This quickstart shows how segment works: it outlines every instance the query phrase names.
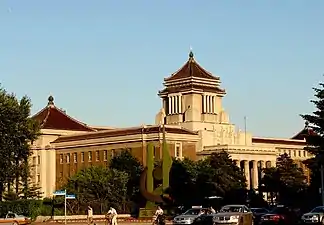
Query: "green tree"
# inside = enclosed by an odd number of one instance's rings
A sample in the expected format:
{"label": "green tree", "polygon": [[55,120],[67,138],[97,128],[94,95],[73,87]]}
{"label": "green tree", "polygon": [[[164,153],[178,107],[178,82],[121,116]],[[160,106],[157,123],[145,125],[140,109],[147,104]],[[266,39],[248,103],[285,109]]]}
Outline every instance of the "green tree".
{"label": "green tree", "polygon": [[305,191],[307,187],[306,178],[302,169],[298,167],[296,163],[286,154],[282,154],[277,158],[276,167],[264,169],[264,176],[261,181],[261,183],[264,184],[266,192],[274,193],[278,199],[277,199],[280,203],[288,205],[296,205],[300,204],[299,200],[301,195]]}
{"label": "green tree", "polygon": [[[305,128],[309,133],[305,136],[307,145],[304,149],[309,153],[313,155],[315,159],[307,160],[306,165],[310,168],[312,172],[311,179],[311,187],[313,194],[318,193],[318,191],[321,186],[321,168],[324,164],[324,83],[319,83],[319,87],[313,88],[314,92],[315,99],[310,101],[315,105],[315,111],[311,114],[304,114],[300,116],[305,120],[306,128]],[[317,198],[319,197],[317,194]]]}
{"label": "green tree", "polygon": [[139,190],[140,177],[142,170],[143,172],[143,167],[139,161],[126,149],[120,153],[118,156],[113,157],[110,162],[109,167],[111,169],[115,169],[119,171],[125,172],[128,176],[127,189],[127,196],[128,208],[131,208],[131,204],[132,202],[141,204],[143,200]]}
{"label": "green tree", "polygon": [[96,212],[103,213],[109,206],[113,206],[117,211],[123,211],[123,206],[125,203],[125,198],[127,190],[128,174],[124,172],[113,169],[111,169],[101,166],[92,166],[94,167],[89,167],[80,171],[70,178],[67,183],[65,188],[67,189],[68,193],[76,194],[78,203],[81,208],[85,210],[88,204],[92,206]]}
{"label": "green tree", "polygon": [[244,195],[246,187],[246,179],[243,173],[236,165],[227,152],[223,151],[218,153],[214,153],[207,158],[198,162],[198,170],[197,183],[198,189],[203,190],[201,198],[211,196],[219,196],[223,197],[226,203],[241,202],[245,202],[245,195]]}
{"label": "green tree", "polygon": [[235,164],[227,152],[223,151],[224,152],[214,153],[205,159],[200,160],[196,162],[186,159],[182,161],[174,160],[171,170],[170,178],[171,194],[178,205],[183,205],[188,206],[206,203],[206,198],[212,196],[218,196],[223,197],[225,203],[232,203],[245,202],[246,198],[246,180],[244,175],[241,171]]}
{"label": "green tree", "polygon": [[[184,160],[180,160],[174,159],[170,172],[170,195],[174,201],[175,205],[182,205],[188,208],[192,206],[192,205],[196,205],[197,200],[197,195],[194,194],[197,193],[196,186],[196,180],[198,172],[197,169],[197,163],[189,159],[185,158]],[[190,196],[190,198],[187,197]]]}
{"label": "green tree", "polygon": [[[0,153],[1,162],[0,167],[0,200],[2,200],[5,184],[7,184],[7,189],[11,190],[14,180],[16,180],[16,192],[18,192],[19,186],[19,181],[23,173],[20,169],[22,164],[27,161],[31,153],[30,147],[30,143],[37,139],[39,132],[39,124],[30,118],[31,106],[31,100],[26,96],[22,97],[20,100],[13,94],[0,87]],[[27,186],[25,181],[23,185]]]}

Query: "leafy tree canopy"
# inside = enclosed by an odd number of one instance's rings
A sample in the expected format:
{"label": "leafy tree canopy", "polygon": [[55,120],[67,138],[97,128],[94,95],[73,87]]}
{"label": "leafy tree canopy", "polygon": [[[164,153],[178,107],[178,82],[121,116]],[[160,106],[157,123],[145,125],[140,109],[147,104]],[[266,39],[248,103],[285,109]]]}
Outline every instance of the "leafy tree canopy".
{"label": "leafy tree canopy", "polygon": [[311,100],[311,101],[315,106],[315,111],[311,114],[305,114],[300,116],[305,120],[307,126],[306,128],[311,130],[315,135],[307,135],[306,138],[307,143],[307,147],[305,147],[305,150],[312,154],[316,156],[318,163],[319,161],[322,165],[324,162],[324,83],[320,83],[318,88],[313,88],[314,92],[315,92],[314,97],[315,95],[316,100]]}
{"label": "leafy tree canopy", "polygon": [[122,206],[125,202],[125,198],[127,190],[128,173],[123,172],[115,169],[111,169],[101,166],[92,166],[94,167],[89,167],[80,171],[70,178],[67,183],[66,188],[69,193],[76,194],[79,205],[85,209],[89,203],[93,208],[108,209],[109,206],[113,206],[118,210],[122,210]]}
{"label": "leafy tree canopy", "polygon": [[[39,132],[39,124],[30,118],[31,108],[31,100],[26,96],[22,97],[20,100],[13,94],[0,87],[0,156],[1,160],[0,169],[0,201],[2,198],[2,194],[4,190],[4,184],[10,185],[15,179],[17,180],[23,176],[21,168],[21,165],[26,162],[31,153],[30,147],[30,143],[37,139]],[[26,176],[25,178],[22,180],[26,180]]]}
{"label": "leafy tree canopy", "polygon": [[139,190],[139,184],[141,172],[143,171],[143,167],[139,161],[126,149],[125,150],[121,152],[121,154],[112,158],[110,162],[109,168],[124,172],[128,175],[127,190],[127,199],[131,201],[133,200],[136,201],[140,199],[141,197]]}
{"label": "leafy tree canopy", "polygon": [[[170,184],[172,191],[172,196],[176,201],[178,205],[183,204],[188,205],[201,204],[205,201],[206,197],[215,196],[219,196],[224,197],[227,201],[231,202],[239,192],[242,197],[241,190],[246,188],[246,180],[244,175],[241,171],[235,164],[227,152],[221,152],[215,153],[205,159],[200,160],[196,162],[186,159],[182,161],[176,160],[174,161],[171,169]],[[188,196],[192,196],[189,199]]]}

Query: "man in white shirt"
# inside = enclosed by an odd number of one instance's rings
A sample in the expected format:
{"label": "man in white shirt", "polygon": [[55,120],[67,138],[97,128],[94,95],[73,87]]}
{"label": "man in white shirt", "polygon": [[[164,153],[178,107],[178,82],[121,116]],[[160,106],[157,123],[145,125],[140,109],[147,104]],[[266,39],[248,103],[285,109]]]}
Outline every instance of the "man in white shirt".
{"label": "man in white shirt", "polygon": [[92,224],[93,220],[93,210],[90,206],[89,204],[87,211],[87,218],[88,224]]}
{"label": "man in white shirt", "polygon": [[111,225],[117,225],[117,211],[112,207],[110,207],[110,211],[109,209],[108,214],[110,214],[112,216]]}
{"label": "man in white shirt", "polygon": [[153,218],[153,224],[157,224],[159,222],[157,221],[159,216],[162,216],[164,212],[163,213],[163,209],[159,206],[158,206]]}

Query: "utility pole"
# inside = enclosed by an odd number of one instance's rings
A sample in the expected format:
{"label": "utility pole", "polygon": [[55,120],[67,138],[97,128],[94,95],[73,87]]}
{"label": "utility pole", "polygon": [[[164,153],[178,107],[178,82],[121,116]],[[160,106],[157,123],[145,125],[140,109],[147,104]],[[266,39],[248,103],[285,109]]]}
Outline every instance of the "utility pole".
{"label": "utility pole", "polygon": [[245,141],[245,145],[247,145],[247,135],[246,137],[247,133],[247,119],[245,115],[244,117],[244,133]]}
{"label": "utility pole", "polygon": [[324,207],[324,190],[323,192],[324,188],[324,176],[323,178],[324,174],[324,170],[323,163],[321,163],[321,171],[320,169],[321,175],[321,190],[322,204]]}

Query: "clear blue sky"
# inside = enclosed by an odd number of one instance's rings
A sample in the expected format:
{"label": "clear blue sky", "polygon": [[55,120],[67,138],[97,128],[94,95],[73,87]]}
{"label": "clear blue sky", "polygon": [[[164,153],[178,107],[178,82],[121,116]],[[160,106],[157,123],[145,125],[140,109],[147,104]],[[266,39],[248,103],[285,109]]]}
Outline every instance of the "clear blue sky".
{"label": "clear blue sky", "polygon": [[115,126],[129,126],[154,123],[155,114],[162,105],[156,91],[162,88],[163,78],[169,76],[187,61],[190,45],[198,62],[212,73],[221,77],[222,85],[228,93],[224,100],[224,107],[228,112],[232,122],[243,128],[244,116],[248,117],[247,129],[257,136],[288,137],[302,129],[304,123],[298,114],[313,111],[313,106],[309,101],[313,96],[312,87],[323,79],[324,68],[324,1],[279,0],[275,1],[185,0],[144,1],[140,0],[91,0],[57,0],[53,1],[35,0],[0,0],[0,81],[3,87],[20,97],[26,94],[33,100],[33,114],[46,105],[48,95],[53,94],[57,106],[63,108],[72,116],[88,124]]}

